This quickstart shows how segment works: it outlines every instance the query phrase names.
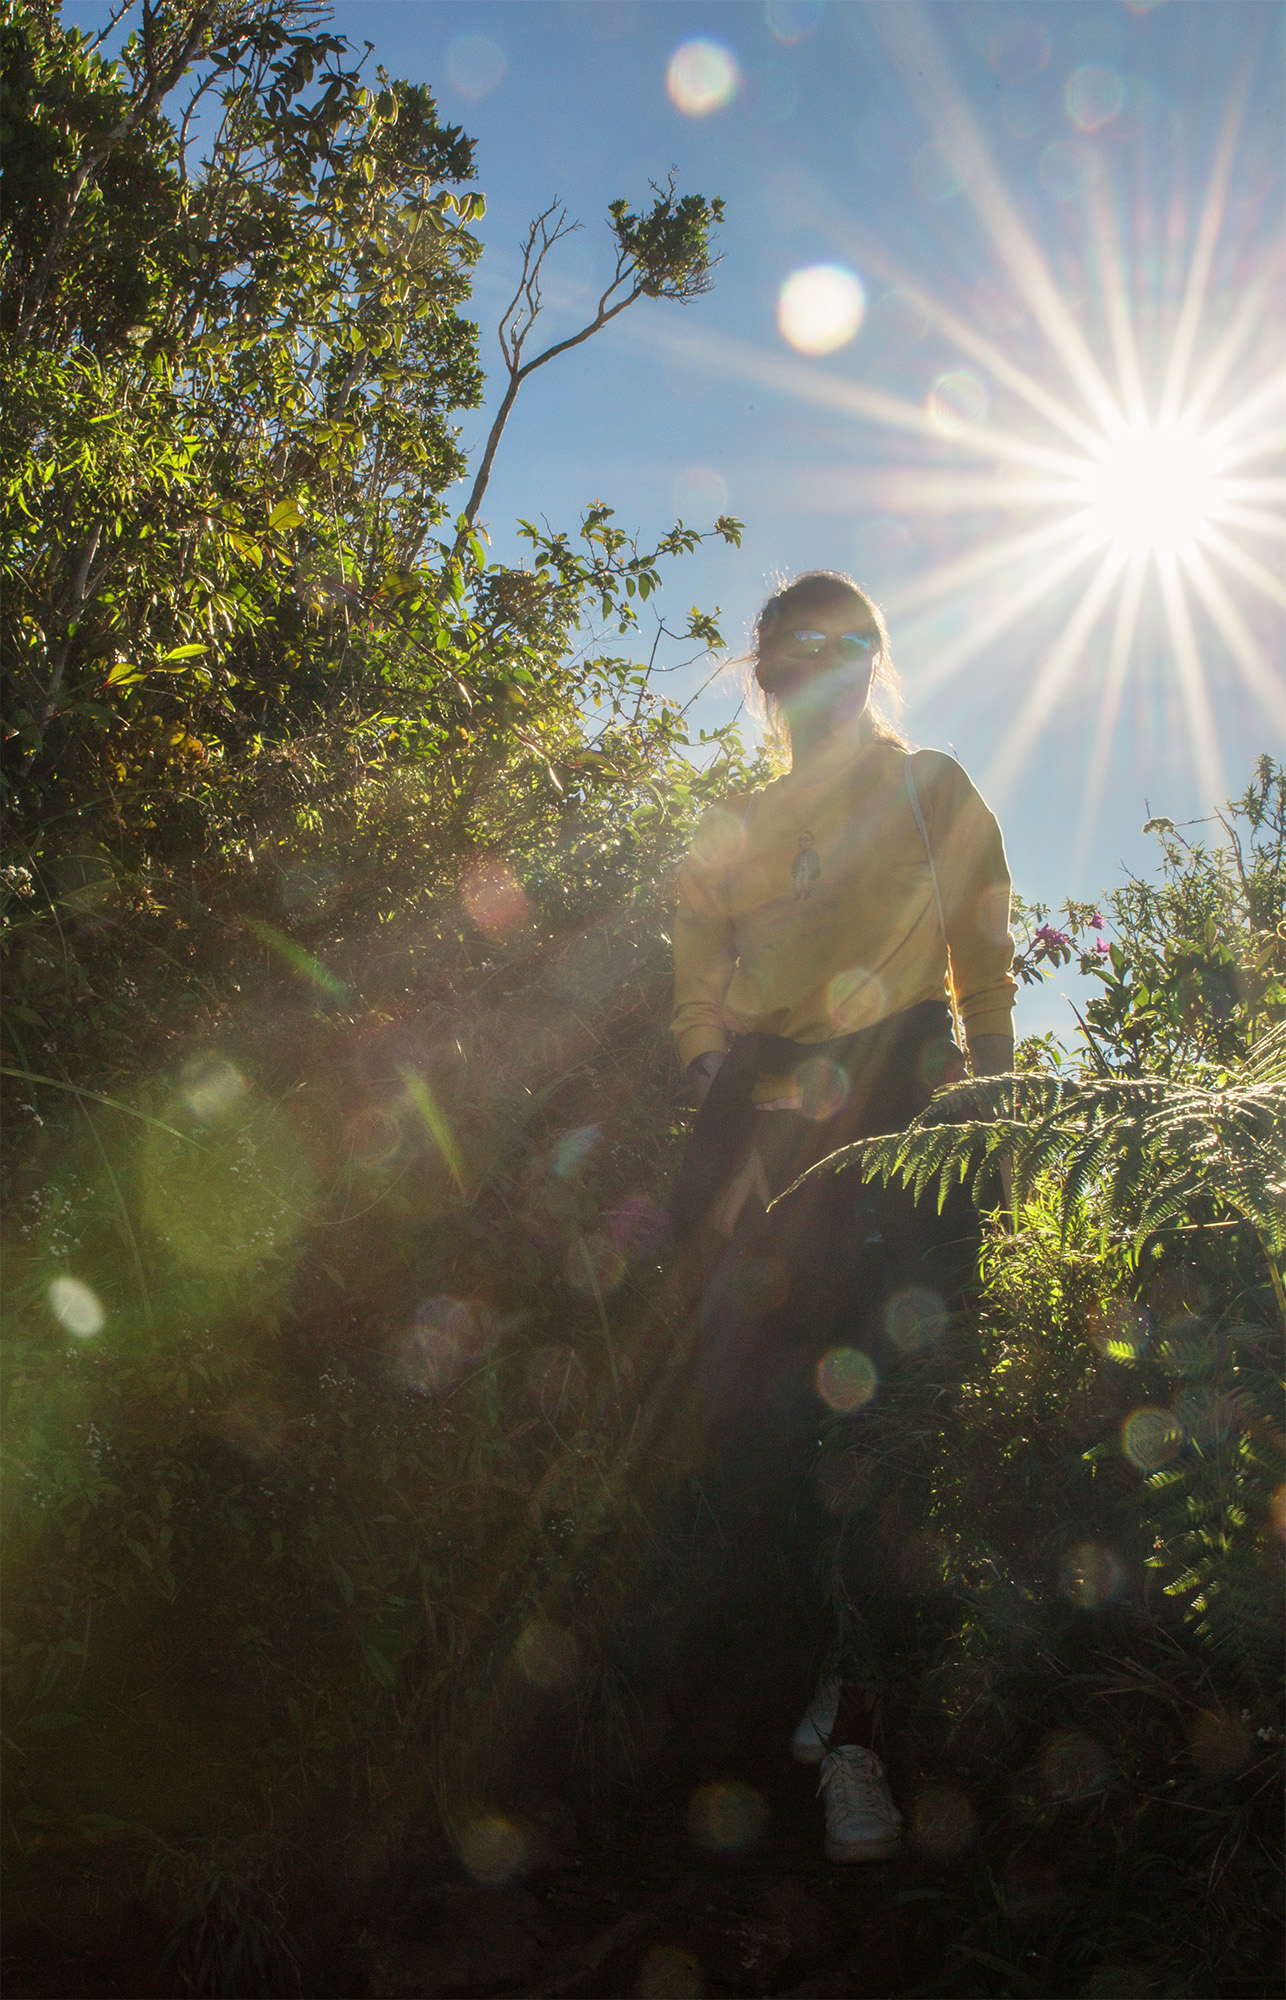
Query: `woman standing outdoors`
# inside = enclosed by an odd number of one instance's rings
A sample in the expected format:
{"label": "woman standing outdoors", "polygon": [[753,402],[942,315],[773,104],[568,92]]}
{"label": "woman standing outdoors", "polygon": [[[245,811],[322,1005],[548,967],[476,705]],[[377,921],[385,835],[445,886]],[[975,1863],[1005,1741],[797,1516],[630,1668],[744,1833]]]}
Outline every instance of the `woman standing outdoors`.
{"label": "woman standing outdoors", "polygon": [[[769,1215],[766,1206],[811,1163],[852,1140],[904,1127],[965,1064],[952,1032],[952,1001],[975,1075],[1013,1067],[1010,879],[997,823],[955,759],[931,750],[912,753],[872,704],[872,691],[895,684],[882,614],[846,575],[810,571],[774,595],[756,622],[755,679],[788,728],[793,768],[766,788],[707,813],[682,872],[675,935],[675,1038],[701,1107],[674,1193],[675,1226],[704,1277],[698,1314],[699,1371],[706,1416],[738,1483],[770,1497],[753,1511],[809,1562],[826,1522],[811,1487],[819,1416],[869,1395],[881,1374],[936,1331],[973,1268],[978,1236],[967,1200],[915,1204],[901,1188],[872,1189],[853,1171],[814,1178]],[[794,1734],[794,1755],[820,1765],[831,1860],[885,1859],[895,1849],[901,1822],[875,1748],[880,1680],[897,1666],[879,1614],[891,1593],[879,1547],[851,1550],[842,1595],[859,1610],[861,1638],[833,1648],[832,1668]]]}

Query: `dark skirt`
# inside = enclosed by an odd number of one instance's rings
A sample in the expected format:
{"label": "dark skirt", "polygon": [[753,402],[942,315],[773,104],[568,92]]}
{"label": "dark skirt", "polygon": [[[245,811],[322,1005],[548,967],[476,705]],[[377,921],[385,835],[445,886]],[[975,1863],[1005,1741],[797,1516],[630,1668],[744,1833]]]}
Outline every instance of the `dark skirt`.
{"label": "dark skirt", "polygon": [[[742,1516],[753,1546],[787,1566],[797,1582],[853,1609],[884,1596],[885,1552],[863,1531],[836,1540],[837,1523],[818,1492],[819,1442],[833,1415],[856,1415],[906,1359],[943,1335],[976,1270],[980,1232],[971,1201],[957,1185],[939,1212],[936,1187],[917,1203],[902,1186],[864,1182],[859,1166],[820,1173],[766,1212],[761,1192],[779,1195],[810,1165],[854,1140],[902,1129],[927,1105],[936,1087],[963,1074],[963,1057],[951,1038],[947,1006],[934,1002],[907,1010],[859,1034],[806,1048],[771,1037],[747,1037],[736,1044],[715,1079],[697,1120],[674,1191],[676,1230],[701,1281],[695,1285],[694,1360],[704,1428],[732,1514]],[[755,1081],[764,1076],[796,1076],[805,1110],[761,1111],[750,1102]],[[866,1659],[859,1678],[872,1683],[871,1656],[899,1651],[887,1615],[876,1621],[890,1637],[873,1648],[848,1620],[843,1652]],[[752,1148],[763,1172],[745,1175]],[[738,1183],[750,1190],[737,1208]]]}

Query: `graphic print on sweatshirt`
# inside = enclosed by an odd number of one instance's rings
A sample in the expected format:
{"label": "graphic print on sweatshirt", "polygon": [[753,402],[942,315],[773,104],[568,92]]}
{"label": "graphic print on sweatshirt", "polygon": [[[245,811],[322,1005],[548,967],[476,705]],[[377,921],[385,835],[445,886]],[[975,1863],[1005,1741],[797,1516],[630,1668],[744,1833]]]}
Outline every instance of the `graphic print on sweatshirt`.
{"label": "graphic print on sweatshirt", "polygon": [[799,851],[792,863],[791,872],[795,887],[795,901],[806,900],[810,897],[814,885],[821,877],[821,862],[815,846],[813,832],[807,830],[799,836]]}

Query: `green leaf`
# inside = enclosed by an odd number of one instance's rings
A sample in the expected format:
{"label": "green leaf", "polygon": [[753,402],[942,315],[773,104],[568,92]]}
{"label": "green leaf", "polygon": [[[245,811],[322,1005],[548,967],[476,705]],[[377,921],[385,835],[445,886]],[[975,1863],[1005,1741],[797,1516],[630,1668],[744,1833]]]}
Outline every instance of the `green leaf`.
{"label": "green leaf", "polygon": [[392,1690],[396,1684],[396,1676],[394,1670],[385,1655],[369,1636],[363,1635],[361,1639],[362,1655],[369,1670],[378,1683],[387,1690]]}

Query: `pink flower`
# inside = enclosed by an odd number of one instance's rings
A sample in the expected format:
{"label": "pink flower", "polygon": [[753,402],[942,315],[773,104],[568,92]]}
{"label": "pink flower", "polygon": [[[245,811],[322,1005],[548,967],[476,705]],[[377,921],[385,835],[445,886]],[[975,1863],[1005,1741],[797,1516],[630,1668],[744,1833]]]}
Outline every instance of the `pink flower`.
{"label": "pink flower", "polygon": [[1109,955],[1110,948],[1106,941],[1102,939],[1097,939],[1095,945],[1096,953],[1103,956]]}
{"label": "pink flower", "polygon": [[1101,913],[1097,910],[1087,919],[1089,927],[1101,931],[1104,927],[1104,920]]}

